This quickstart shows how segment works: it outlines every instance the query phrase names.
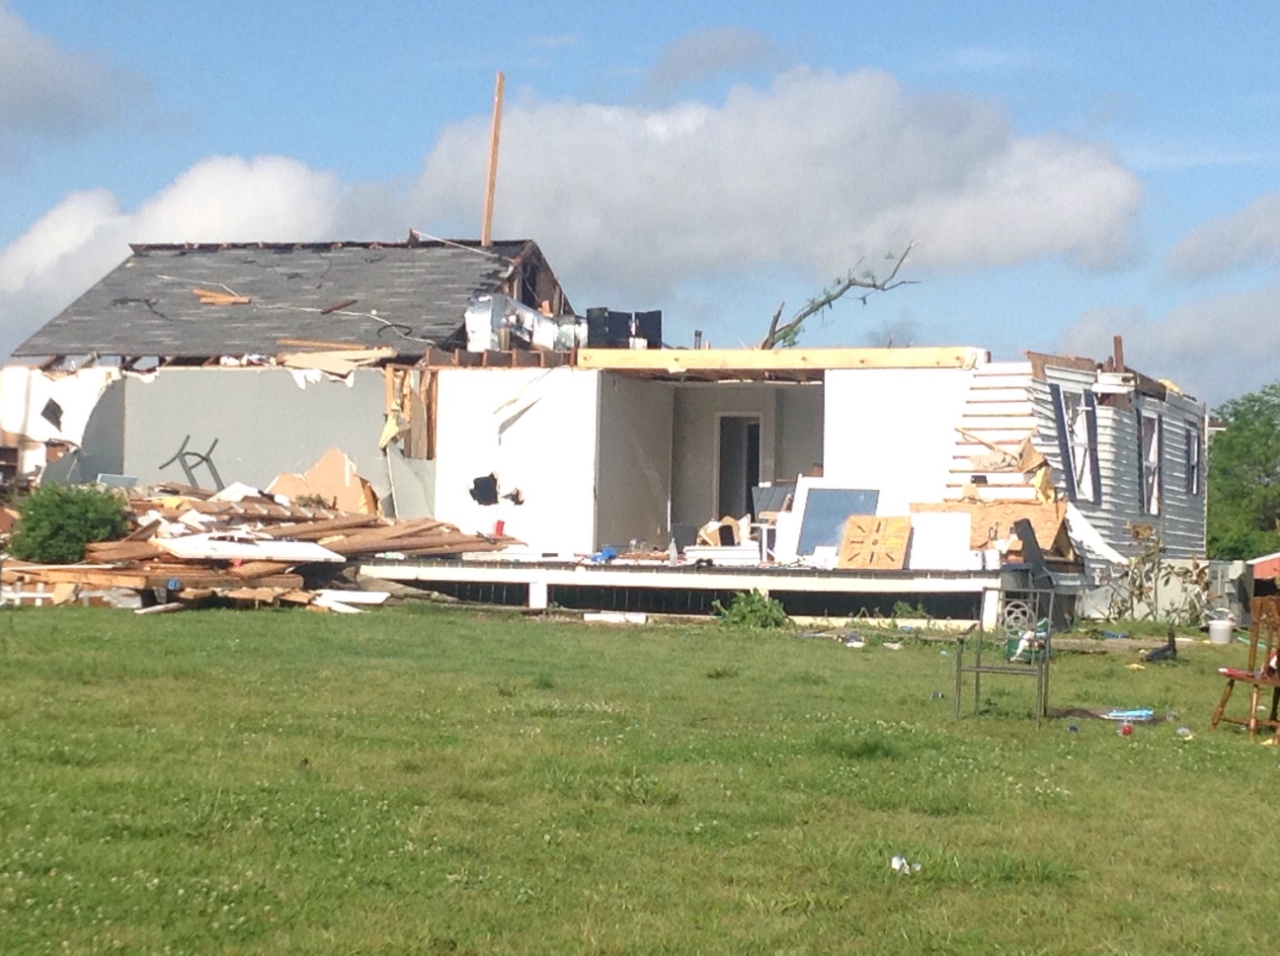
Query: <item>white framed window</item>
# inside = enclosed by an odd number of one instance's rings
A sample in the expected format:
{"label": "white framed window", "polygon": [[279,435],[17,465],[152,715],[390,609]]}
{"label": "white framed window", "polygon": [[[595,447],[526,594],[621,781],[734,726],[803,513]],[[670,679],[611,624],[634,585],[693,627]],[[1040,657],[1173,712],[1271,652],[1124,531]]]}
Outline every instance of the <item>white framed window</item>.
{"label": "white framed window", "polygon": [[1050,390],[1053,401],[1059,448],[1069,501],[1084,501],[1099,504],[1103,500],[1097,452],[1098,448],[1096,397],[1090,392],[1064,392],[1058,384],[1050,384]]}
{"label": "white framed window", "polygon": [[1186,449],[1185,454],[1185,490],[1188,494],[1199,496],[1203,490],[1202,457],[1202,439],[1201,430],[1198,425],[1188,423],[1185,432]]}
{"label": "white framed window", "polygon": [[1162,503],[1163,418],[1154,412],[1141,411],[1139,415],[1141,470],[1142,485],[1141,489],[1143,509],[1145,514],[1156,515],[1161,513]]}

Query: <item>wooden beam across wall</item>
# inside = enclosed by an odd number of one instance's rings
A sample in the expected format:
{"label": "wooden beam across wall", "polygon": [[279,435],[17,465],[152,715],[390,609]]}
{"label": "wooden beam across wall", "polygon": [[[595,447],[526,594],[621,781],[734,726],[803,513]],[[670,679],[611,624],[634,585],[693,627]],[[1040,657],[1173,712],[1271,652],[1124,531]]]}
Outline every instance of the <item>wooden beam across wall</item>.
{"label": "wooden beam across wall", "polygon": [[703,371],[754,372],[847,369],[870,369],[973,368],[986,352],[973,347],[925,347],[921,348],[801,348],[770,350],[752,349],[578,349],[576,366],[583,369],[664,372],[672,374]]}

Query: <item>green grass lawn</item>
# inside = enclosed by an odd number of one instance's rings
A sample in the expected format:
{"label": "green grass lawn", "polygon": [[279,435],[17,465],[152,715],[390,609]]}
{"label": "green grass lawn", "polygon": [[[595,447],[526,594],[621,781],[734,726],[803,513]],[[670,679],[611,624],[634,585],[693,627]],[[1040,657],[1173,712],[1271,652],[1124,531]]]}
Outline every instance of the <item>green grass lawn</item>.
{"label": "green grass lawn", "polygon": [[[1128,671],[1125,657],[1064,655],[1054,664],[1054,706],[1149,706],[1181,717],[1122,738],[1104,721],[1049,721],[1038,731],[1029,717],[1032,681],[987,678],[985,715],[952,719],[953,658],[934,645],[850,650],[831,642],[712,628],[609,629],[436,608],[396,608],[354,617],[288,611],[198,612],[141,618],[119,611],[71,608],[0,612],[0,953],[976,953],[1262,953],[1280,937],[1274,882],[1280,851],[1280,752],[1206,725],[1222,684],[1215,667],[1243,662],[1244,648],[1190,647],[1182,664]],[[889,869],[896,853],[921,864],[913,876]]]}

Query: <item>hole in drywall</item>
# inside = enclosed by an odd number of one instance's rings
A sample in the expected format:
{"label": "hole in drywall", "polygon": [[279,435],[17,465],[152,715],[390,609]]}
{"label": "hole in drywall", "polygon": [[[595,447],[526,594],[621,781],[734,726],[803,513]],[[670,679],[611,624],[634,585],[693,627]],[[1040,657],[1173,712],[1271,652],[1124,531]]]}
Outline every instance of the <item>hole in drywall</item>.
{"label": "hole in drywall", "polygon": [[49,399],[41,412],[42,417],[60,431],[61,427],[63,411],[62,407],[54,399]]}
{"label": "hole in drywall", "polygon": [[470,489],[470,495],[479,505],[496,505],[498,501],[498,483],[496,475],[492,474],[475,478]]}

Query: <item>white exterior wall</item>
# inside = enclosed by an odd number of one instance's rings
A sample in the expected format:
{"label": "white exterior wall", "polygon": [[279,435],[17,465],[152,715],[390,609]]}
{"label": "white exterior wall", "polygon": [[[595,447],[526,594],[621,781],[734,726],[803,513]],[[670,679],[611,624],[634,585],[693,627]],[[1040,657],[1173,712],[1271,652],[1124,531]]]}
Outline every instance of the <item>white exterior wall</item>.
{"label": "white exterior wall", "polygon": [[974,371],[969,369],[866,369],[826,371],[824,393],[824,475],[851,488],[879,490],[878,515],[908,515],[910,503],[941,501],[946,495],[956,441]]}
{"label": "white exterior wall", "polygon": [[[438,381],[437,450],[434,515],[466,531],[491,533],[497,519],[505,522],[505,531],[540,552],[591,553],[595,548],[596,466],[600,372],[557,368],[553,369],[441,369]],[[502,498],[497,505],[480,506],[469,495],[474,478],[494,473],[498,478],[500,495],[518,488],[525,502],[519,506]]]}

